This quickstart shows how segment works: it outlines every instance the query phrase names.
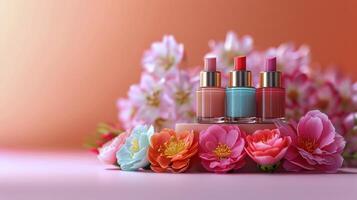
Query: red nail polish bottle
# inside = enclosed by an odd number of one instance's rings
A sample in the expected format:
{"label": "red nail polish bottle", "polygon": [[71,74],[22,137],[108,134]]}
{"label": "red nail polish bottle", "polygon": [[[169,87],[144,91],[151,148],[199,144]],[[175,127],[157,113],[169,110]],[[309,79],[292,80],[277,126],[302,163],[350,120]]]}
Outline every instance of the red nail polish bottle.
{"label": "red nail polish bottle", "polygon": [[260,122],[272,122],[277,119],[285,120],[285,88],[282,87],[281,80],[281,72],[276,70],[276,57],[271,58],[267,58],[265,66],[265,71],[260,73],[260,88],[257,88],[256,94],[257,98],[257,116]]}

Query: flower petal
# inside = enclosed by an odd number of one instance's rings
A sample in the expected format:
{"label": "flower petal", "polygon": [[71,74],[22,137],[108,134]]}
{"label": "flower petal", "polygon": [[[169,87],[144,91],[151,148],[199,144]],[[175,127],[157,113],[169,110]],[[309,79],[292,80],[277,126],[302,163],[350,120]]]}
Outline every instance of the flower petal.
{"label": "flower petal", "polygon": [[183,160],[175,161],[173,162],[171,167],[176,170],[179,170],[185,168],[188,164],[189,166],[189,162],[190,160],[188,159]]}
{"label": "flower petal", "polygon": [[297,165],[294,164],[287,160],[285,160],[283,164],[283,168],[287,171],[298,172],[302,170],[302,168]]}
{"label": "flower petal", "polygon": [[153,171],[158,173],[162,173],[168,171],[166,169],[158,166],[155,166],[151,165],[150,167]]}
{"label": "flower petal", "polygon": [[323,127],[323,125],[321,119],[317,117],[311,117],[310,119],[305,122],[301,124],[299,122],[298,127],[298,136],[304,138],[308,139],[312,139],[314,141],[318,141],[322,133]]}
{"label": "flower petal", "polygon": [[156,160],[158,163],[162,168],[167,168],[170,164],[171,163],[170,159],[169,159],[165,157],[160,155],[161,156],[158,156]]}
{"label": "flower petal", "polygon": [[233,147],[233,146],[236,142],[238,138],[239,134],[237,130],[233,129],[234,130],[231,130],[227,133],[225,139],[225,143],[223,144],[225,144],[231,148]]}

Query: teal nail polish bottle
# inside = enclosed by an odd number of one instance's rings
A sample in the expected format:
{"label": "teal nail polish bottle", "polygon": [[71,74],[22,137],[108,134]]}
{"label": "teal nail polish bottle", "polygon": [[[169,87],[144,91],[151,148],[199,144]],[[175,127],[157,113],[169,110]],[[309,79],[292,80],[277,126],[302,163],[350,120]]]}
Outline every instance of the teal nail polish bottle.
{"label": "teal nail polish bottle", "polygon": [[234,70],[229,73],[229,84],[226,90],[226,117],[229,123],[254,123],[256,120],[256,89],[252,85],[251,76],[251,72],[246,70],[246,59],[245,55],[240,57],[234,57]]}

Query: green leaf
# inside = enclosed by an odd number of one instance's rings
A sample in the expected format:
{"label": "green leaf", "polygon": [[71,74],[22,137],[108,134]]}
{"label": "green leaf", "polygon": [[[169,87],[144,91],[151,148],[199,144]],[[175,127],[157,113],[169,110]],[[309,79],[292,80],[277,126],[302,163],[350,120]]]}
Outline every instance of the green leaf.
{"label": "green leaf", "polygon": [[275,163],[277,164],[269,165],[259,165],[258,163],[258,167],[261,171],[265,172],[272,173],[277,169],[279,168],[280,164],[280,162]]}

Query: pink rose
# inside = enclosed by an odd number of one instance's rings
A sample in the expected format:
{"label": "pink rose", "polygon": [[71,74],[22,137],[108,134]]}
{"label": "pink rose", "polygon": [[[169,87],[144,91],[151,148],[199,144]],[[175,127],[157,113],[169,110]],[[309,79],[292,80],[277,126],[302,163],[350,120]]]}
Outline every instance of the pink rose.
{"label": "pink rose", "polygon": [[269,130],[268,128],[264,130],[256,130],[253,134],[246,137],[247,147],[245,148],[247,153],[259,166],[263,171],[271,171],[275,170],[278,166],[280,161],[285,155],[291,143],[291,138],[288,136],[282,137],[278,129]]}
{"label": "pink rose", "polygon": [[129,134],[125,132],[123,132],[116,137],[106,143],[99,149],[99,153],[97,157],[100,161],[106,164],[108,164],[115,165],[117,162],[116,154],[119,149],[124,145],[125,141]]}
{"label": "pink rose", "polygon": [[204,168],[209,171],[216,172],[220,173],[229,171],[233,169],[238,169],[242,167],[245,163],[244,158],[246,154],[244,151],[244,147],[245,143],[244,139],[245,135],[238,127],[234,126],[228,126],[212,125],[206,130],[201,132],[199,138],[199,157],[201,158],[201,162]]}
{"label": "pink rose", "polygon": [[336,172],[343,162],[343,158],[341,154],[345,146],[345,141],[343,137],[336,132],[334,127],[326,114],[322,113],[318,110],[309,111],[309,112],[301,118],[297,126],[298,127],[292,125],[288,126],[286,125],[279,128],[282,134],[290,135],[292,140],[292,144],[288,150],[285,158],[286,160],[282,166],[288,171],[296,171],[307,170],[325,172]]}

